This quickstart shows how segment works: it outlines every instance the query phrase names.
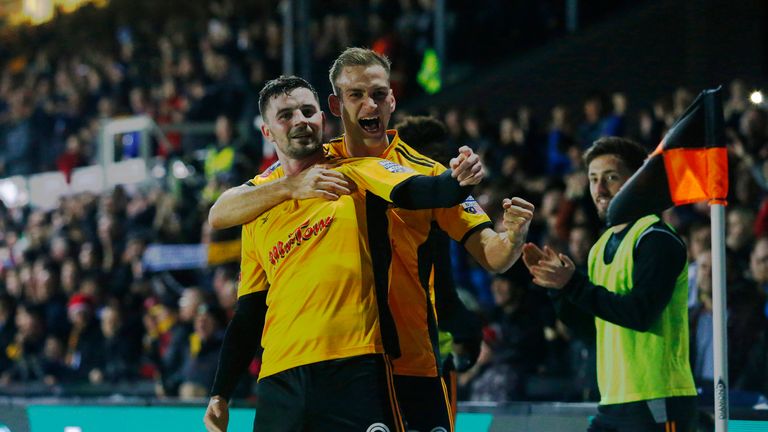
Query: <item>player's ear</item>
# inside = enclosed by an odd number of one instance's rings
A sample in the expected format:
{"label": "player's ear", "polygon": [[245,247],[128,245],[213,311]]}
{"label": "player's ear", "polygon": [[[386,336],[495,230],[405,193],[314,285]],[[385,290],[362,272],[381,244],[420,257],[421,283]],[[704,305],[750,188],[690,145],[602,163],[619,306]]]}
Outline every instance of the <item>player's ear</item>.
{"label": "player's ear", "polygon": [[274,142],[274,141],[271,135],[271,131],[267,125],[262,123],[261,127],[261,131],[264,137],[270,142]]}
{"label": "player's ear", "polygon": [[332,93],[328,96],[328,100],[329,108],[332,114],[337,117],[341,117],[341,107],[340,109],[341,102],[339,96]]}
{"label": "player's ear", "polygon": [[391,103],[390,101],[390,112],[394,112],[396,107],[396,100],[394,96],[393,90],[390,88],[389,90],[391,98],[390,96]]}

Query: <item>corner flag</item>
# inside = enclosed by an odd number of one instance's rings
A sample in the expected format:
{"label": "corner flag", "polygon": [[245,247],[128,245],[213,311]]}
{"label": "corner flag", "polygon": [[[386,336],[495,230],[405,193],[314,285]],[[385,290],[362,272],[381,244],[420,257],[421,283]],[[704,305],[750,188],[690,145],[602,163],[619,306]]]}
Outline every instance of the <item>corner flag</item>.
{"label": "corner flag", "polygon": [[723,113],[720,88],[703,91],[672,126],[656,149],[649,156],[645,163],[626,183],[612,200],[608,208],[607,219],[610,226],[625,223],[646,215],[660,212],[674,206],[706,200],[724,201],[728,191],[728,176],[727,153],[725,147]]}

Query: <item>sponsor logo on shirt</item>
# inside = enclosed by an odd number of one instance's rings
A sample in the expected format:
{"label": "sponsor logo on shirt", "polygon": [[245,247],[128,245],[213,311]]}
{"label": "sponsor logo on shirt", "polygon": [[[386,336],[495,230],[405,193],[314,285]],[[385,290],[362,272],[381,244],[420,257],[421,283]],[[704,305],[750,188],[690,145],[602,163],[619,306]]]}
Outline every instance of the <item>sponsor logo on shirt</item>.
{"label": "sponsor logo on shirt", "polygon": [[485,214],[485,212],[475,199],[470,195],[461,205],[464,211],[464,212],[472,214]]}
{"label": "sponsor logo on shirt", "polygon": [[266,178],[270,176],[273,172],[277,170],[277,168],[281,166],[281,162],[280,161],[276,161],[257,177],[264,178]]}
{"label": "sponsor logo on shirt", "polygon": [[388,171],[392,173],[396,173],[409,172],[413,170],[411,169],[400,165],[395,162],[387,160],[383,160],[378,163],[381,165]]}
{"label": "sponsor logo on shirt", "polygon": [[279,241],[269,252],[269,260],[272,265],[276,265],[290,253],[294,249],[302,245],[302,243],[310,240],[318,236],[324,231],[328,229],[334,219],[331,215],[312,224],[307,220],[288,234],[287,242]]}

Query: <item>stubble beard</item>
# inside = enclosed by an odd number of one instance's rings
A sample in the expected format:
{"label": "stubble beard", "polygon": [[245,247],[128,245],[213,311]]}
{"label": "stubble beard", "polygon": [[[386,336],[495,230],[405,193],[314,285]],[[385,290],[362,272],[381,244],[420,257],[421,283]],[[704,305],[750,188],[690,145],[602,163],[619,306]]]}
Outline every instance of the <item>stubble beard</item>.
{"label": "stubble beard", "polygon": [[322,145],[320,140],[315,140],[310,144],[305,145],[297,144],[289,144],[288,148],[285,154],[293,159],[304,159],[315,154],[322,149]]}

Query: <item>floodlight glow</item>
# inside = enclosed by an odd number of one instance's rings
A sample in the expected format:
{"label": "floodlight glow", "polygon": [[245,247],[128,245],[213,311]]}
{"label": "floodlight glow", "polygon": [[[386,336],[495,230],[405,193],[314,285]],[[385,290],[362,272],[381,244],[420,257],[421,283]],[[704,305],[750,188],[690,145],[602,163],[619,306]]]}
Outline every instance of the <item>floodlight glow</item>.
{"label": "floodlight glow", "polygon": [[759,104],[763,103],[764,99],[761,91],[753,91],[750,95],[750,101],[754,104],[759,105]]}
{"label": "floodlight glow", "polygon": [[189,176],[190,173],[186,165],[181,161],[178,160],[173,163],[172,168],[172,172],[174,176],[178,179],[183,179]]}
{"label": "floodlight glow", "polygon": [[166,171],[165,167],[161,164],[156,164],[151,170],[153,176],[160,179],[166,176]]}
{"label": "floodlight glow", "polygon": [[19,195],[19,191],[17,186],[11,182],[2,182],[0,185],[0,199],[2,199],[6,205],[10,206],[17,201]]}

